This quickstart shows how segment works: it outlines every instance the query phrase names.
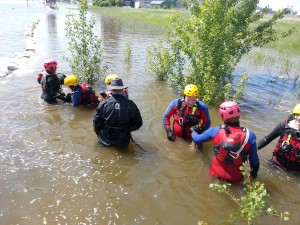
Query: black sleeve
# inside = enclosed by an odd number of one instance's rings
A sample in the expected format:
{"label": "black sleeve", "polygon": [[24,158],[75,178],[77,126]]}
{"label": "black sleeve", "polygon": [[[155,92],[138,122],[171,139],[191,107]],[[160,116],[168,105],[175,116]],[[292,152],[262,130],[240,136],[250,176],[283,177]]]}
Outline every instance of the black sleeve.
{"label": "black sleeve", "polygon": [[104,124],[105,120],[103,118],[103,102],[99,104],[97,108],[96,113],[94,116],[93,121],[93,125],[95,133],[98,134],[100,130],[103,130],[104,128]]}
{"label": "black sleeve", "polygon": [[143,123],[141,115],[139,110],[135,103],[132,102],[132,105],[131,110],[132,108],[131,117],[131,124],[130,131],[134,131],[139,129],[142,125]]}
{"label": "black sleeve", "polygon": [[259,150],[264,147],[266,146],[276,138],[280,136],[284,131],[286,124],[286,122],[282,122],[278,124],[273,130],[273,131],[266,136],[258,142],[258,150]]}
{"label": "black sleeve", "polygon": [[49,94],[54,97],[55,95],[56,97],[57,92],[56,88],[56,84],[55,80],[51,77],[49,79],[48,77],[47,85],[49,89]]}

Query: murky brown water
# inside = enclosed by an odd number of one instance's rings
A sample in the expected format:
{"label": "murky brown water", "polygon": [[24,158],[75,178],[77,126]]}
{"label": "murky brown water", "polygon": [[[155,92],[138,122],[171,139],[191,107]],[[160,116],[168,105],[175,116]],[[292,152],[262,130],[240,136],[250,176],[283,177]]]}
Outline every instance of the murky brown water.
{"label": "murky brown water", "polygon": [[[93,111],[81,107],[75,108],[65,105],[48,105],[39,98],[41,90],[35,79],[42,66],[42,62],[48,58],[57,58],[60,63],[58,71],[68,74],[70,70],[62,61],[59,52],[66,49],[66,41],[63,34],[65,7],[61,6],[59,12],[53,12],[42,18],[37,28],[35,38],[36,53],[28,59],[23,59],[23,68],[8,76],[0,79],[0,103],[1,107],[0,114],[0,166],[1,170],[0,195],[0,224],[118,224],[169,225],[196,224],[200,219],[212,224],[247,224],[239,220],[229,221],[229,214],[236,210],[236,205],[224,196],[209,189],[210,179],[208,172],[213,153],[211,143],[205,144],[203,151],[196,151],[192,144],[179,140],[174,143],[167,140],[162,125],[162,114],[172,99],[177,97],[163,84],[154,81],[145,69],[145,59],[146,47],[152,44],[157,35],[151,35],[145,30],[139,32],[122,28],[122,22],[106,18],[99,20],[99,33],[103,38],[109,69],[108,73],[117,73],[124,79],[124,83],[129,86],[130,98],[136,102],[141,112],[144,123],[140,130],[132,133],[133,138],[143,149],[132,143],[126,151],[98,146],[92,125]],[[259,152],[261,164],[258,180],[265,183],[271,198],[267,200],[268,204],[273,205],[280,211],[289,211],[292,215],[291,220],[285,224],[297,225],[299,220],[299,177],[274,168],[268,164],[274,143]],[[255,131],[259,139],[269,132],[287,114],[279,112],[250,100],[241,102],[243,113],[242,124]],[[133,59],[130,65],[124,64],[123,52],[126,40],[132,40]],[[262,216],[255,220],[255,224],[282,224],[276,217]],[[210,106],[210,112],[213,126],[221,124],[216,107]],[[241,188],[233,187],[232,191],[239,196],[242,192]],[[97,91],[101,89],[100,82]]]}

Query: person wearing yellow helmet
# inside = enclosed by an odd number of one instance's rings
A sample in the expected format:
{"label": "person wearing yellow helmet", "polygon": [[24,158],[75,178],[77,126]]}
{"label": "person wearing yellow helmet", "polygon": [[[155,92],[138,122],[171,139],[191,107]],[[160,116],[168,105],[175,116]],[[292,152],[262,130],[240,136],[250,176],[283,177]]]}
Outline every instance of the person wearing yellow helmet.
{"label": "person wearing yellow helmet", "polygon": [[74,75],[70,75],[66,77],[65,76],[64,83],[65,85],[70,87],[70,88],[73,92],[68,94],[67,95],[65,99],[66,102],[72,102],[72,107],[76,107],[82,104],[83,105],[87,105],[92,108],[95,108],[98,104],[99,103],[94,90],[92,86],[88,84],[83,82],[79,82],[78,77]]}
{"label": "person wearing yellow helmet", "polygon": [[[121,78],[116,74],[111,74],[107,76],[106,76],[104,80],[104,82],[107,87],[111,84],[112,80],[113,80],[117,78]],[[109,91],[102,91],[101,93],[100,91],[98,98],[99,102],[103,101],[105,99],[111,95],[111,92]],[[123,89],[123,95],[128,98],[129,96],[128,91],[128,87],[127,87]]]}
{"label": "person wearing yellow helmet", "polygon": [[115,74],[111,74],[107,76],[106,77],[104,81],[104,82],[106,85],[110,85],[112,80],[118,78],[119,78],[119,76]]}
{"label": "person wearing yellow helmet", "polygon": [[[196,98],[199,96],[199,91],[197,86],[193,84],[188,84],[185,88],[183,92],[183,97],[178,99],[173,100],[165,111],[163,115],[162,123],[167,135],[168,140],[174,141],[176,137],[179,137],[187,140],[191,140],[191,130],[192,126],[198,133],[201,133],[209,128],[211,122],[209,114],[207,105],[201,101]],[[173,117],[173,125],[171,125],[171,117]]]}
{"label": "person wearing yellow helmet", "polygon": [[279,137],[278,141],[274,149],[273,154],[271,161],[280,167],[288,170],[295,171],[300,171],[300,104],[297,104],[293,109],[292,114],[289,118],[278,124],[271,132],[258,142],[258,151],[266,146],[276,138]]}

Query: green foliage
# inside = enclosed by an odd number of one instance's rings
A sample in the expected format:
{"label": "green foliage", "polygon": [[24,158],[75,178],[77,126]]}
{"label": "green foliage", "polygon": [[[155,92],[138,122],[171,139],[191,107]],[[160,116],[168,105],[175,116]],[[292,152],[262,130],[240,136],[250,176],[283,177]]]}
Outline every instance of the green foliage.
{"label": "green foliage", "polygon": [[124,6],[124,4],[123,0],[115,0],[115,2],[116,6],[120,7]]}
{"label": "green foliage", "polygon": [[93,6],[103,7],[107,7],[112,6],[110,2],[111,1],[105,0],[96,0],[93,2]]}
{"label": "green foliage", "polygon": [[125,50],[124,51],[125,62],[128,63],[131,61],[132,55],[132,44],[130,40],[127,40],[125,44],[126,46]]}
{"label": "green foliage", "polygon": [[[269,43],[278,39],[281,35],[272,28],[276,21],[284,16],[284,11],[279,11],[269,19],[257,22],[267,14],[268,8],[260,12],[256,12],[256,8],[259,1],[255,0],[241,1],[243,0],[204,0],[200,5],[194,4],[190,4],[190,8],[191,14],[189,18],[184,18],[178,14],[173,15],[169,21],[169,25],[165,34],[164,41],[164,51],[168,51],[168,54],[164,53],[158,57],[159,53],[155,50],[149,50],[148,54],[154,53],[153,57],[158,61],[157,66],[167,68],[171,73],[166,76],[169,83],[175,91],[180,89],[174,85],[184,86],[189,83],[195,83],[199,88],[203,100],[209,104],[218,104],[228,98],[232,86],[234,69],[244,54],[248,53],[253,47],[261,47]],[[163,56],[172,57],[166,61]],[[150,69],[155,69],[150,63]],[[152,55],[148,55],[149,62]],[[166,66],[166,62],[173,63]],[[243,80],[240,84],[244,85]],[[252,24],[256,21],[256,25]],[[150,48],[158,48],[156,46]],[[241,92],[237,94],[241,96]]]}
{"label": "green foliage", "polygon": [[[248,79],[248,74],[244,72],[240,81],[240,82],[237,87],[235,94],[233,98],[233,101],[237,102],[242,96],[246,87],[246,86]],[[228,100],[228,98],[225,99]]]}
{"label": "green foliage", "polygon": [[102,65],[103,61],[103,57],[102,40],[93,33],[93,29],[95,24],[95,19],[93,15],[89,21],[87,21],[87,8],[88,10],[87,0],[80,0],[79,15],[73,14],[74,13],[67,14],[66,28],[66,35],[69,40],[68,45],[69,45],[68,49],[71,54],[70,58],[63,54],[63,58],[69,62],[72,70],[72,73],[78,77],[80,81],[91,83],[93,83],[101,78],[105,74],[107,67]]}
{"label": "green foliage", "polygon": [[268,215],[278,216],[282,221],[288,221],[290,216],[289,212],[278,213],[272,206],[265,209],[266,205],[265,198],[270,197],[267,193],[265,186],[265,184],[257,181],[251,183],[250,175],[250,171],[248,167],[244,164],[241,168],[245,177],[244,182],[243,181],[244,187],[245,195],[239,198],[235,197],[233,193],[227,188],[231,184],[226,184],[210,183],[209,187],[219,193],[223,193],[229,197],[233,201],[237,204],[239,208],[238,211],[233,214],[235,216],[239,216],[246,219],[248,225],[253,224],[253,220],[258,216],[264,213]]}

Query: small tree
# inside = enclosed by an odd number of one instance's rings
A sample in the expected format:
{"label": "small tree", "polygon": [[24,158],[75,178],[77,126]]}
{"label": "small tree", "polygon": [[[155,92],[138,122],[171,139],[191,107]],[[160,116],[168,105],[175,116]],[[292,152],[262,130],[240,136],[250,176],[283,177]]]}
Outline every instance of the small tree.
{"label": "small tree", "polygon": [[[265,184],[257,181],[251,183],[250,175],[250,171],[249,167],[244,164],[241,168],[245,177],[244,183],[244,187],[245,195],[239,198],[235,197],[234,194],[229,191],[228,186],[231,184],[222,184],[212,183],[209,187],[219,193],[223,193],[227,196],[234,202],[239,206],[238,211],[232,214],[234,216],[239,216],[246,219],[248,225],[252,225],[255,218],[263,213],[267,215],[277,216],[283,221],[288,221],[290,216],[290,212],[282,212],[280,213],[271,206],[267,208],[265,198],[269,197],[269,196],[265,187]],[[203,223],[204,222],[200,220],[198,224]]]}
{"label": "small tree", "polygon": [[80,0],[79,5],[79,16],[73,13],[67,14],[66,28],[65,29],[67,38],[69,39],[68,45],[69,45],[68,49],[71,54],[70,58],[63,54],[63,58],[69,62],[73,74],[77,76],[80,80],[84,82],[93,83],[103,77],[108,67],[102,65],[103,63],[103,58],[104,54],[102,46],[102,40],[94,34],[93,30],[95,23],[94,14],[88,22],[87,19],[87,11],[88,7],[87,0]]}
{"label": "small tree", "polygon": [[[237,64],[245,54],[249,52],[253,47],[261,47],[270,42],[277,40],[278,36],[273,27],[277,20],[283,18],[285,10],[280,10],[269,19],[263,19],[269,10],[266,6],[261,12],[256,12],[256,8],[259,0],[204,0],[201,4],[197,4],[194,0],[189,0],[190,4],[187,3],[190,9],[190,16],[186,18],[177,13],[170,20],[169,25],[164,37],[164,52],[157,51],[158,46],[150,47],[155,50],[149,50],[148,53],[153,52],[152,58],[156,60],[161,60],[157,62],[158,68],[162,63],[164,68],[168,68],[169,76],[164,76],[175,91],[179,90],[178,86],[183,86],[188,83],[193,83],[198,85],[202,97],[204,101],[210,104],[217,104],[229,98],[229,94],[232,88],[233,78],[233,72]],[[289,31],[281,36],[287,36],[292,31]],[[165,62],[172,63],[166,67]],[[242,80],[241,85],[245,86],[245,82]],[[164,58],[164,55],[168,57],[167,62]],[[153,60],[148,55],[148,60]],[[166,50],[169,52],[167,55]]]}

